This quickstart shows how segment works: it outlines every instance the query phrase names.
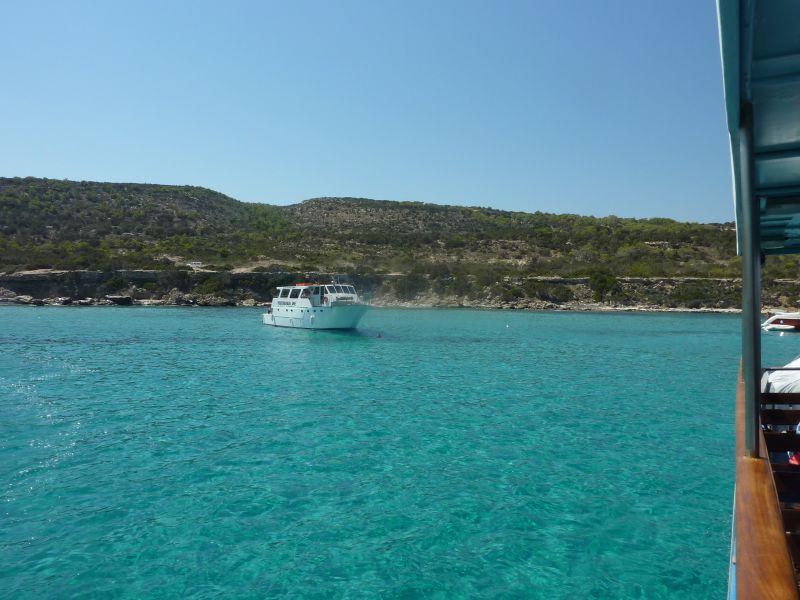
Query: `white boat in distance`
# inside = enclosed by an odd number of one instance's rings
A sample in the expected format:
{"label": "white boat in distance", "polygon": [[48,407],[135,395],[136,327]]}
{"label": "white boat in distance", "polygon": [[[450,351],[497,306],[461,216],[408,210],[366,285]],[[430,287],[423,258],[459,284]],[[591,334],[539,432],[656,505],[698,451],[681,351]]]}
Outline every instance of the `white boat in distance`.
{"label": "white boat in distance", "polygon": [[335,283],[327,284],[299,283],[292,286],[278,287],[278,292],[263,317],[264,324],[274,326],[313,329],[354,329],[369,306],[359,298],[354,286]]}
{"label": "white boat in distance", "polygon": [[779,313],[768,318],[761,326],[765,331],[796,331],[800,332],[800,313]]}

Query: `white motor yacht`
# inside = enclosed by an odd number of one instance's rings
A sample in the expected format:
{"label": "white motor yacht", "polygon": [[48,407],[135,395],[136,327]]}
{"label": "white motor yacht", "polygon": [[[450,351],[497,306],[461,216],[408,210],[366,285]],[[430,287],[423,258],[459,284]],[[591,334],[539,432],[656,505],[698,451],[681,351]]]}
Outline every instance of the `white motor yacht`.
{"label": "white motor yacht", "polygon": [[278,287],[278,294],[274,297],[263,318],[264,325],[312,329],[354,329],[369,306],[360,297],[352,285],[333,283],[329,284],[299,283],[292,286]]}

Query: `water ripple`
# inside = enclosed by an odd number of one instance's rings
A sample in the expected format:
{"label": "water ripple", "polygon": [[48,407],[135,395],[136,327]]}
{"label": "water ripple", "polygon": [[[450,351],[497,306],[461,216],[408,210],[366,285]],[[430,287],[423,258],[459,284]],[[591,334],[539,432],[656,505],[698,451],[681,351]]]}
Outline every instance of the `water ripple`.
{"label": "water ripple", "polygon": [[[720,598],[724,597],[733,477],[733,391],[738,362],[738,320],[723,316],[582,314],[427,310],[372,310],[358,333],[291,331],[263,327],[258,311],[246,309],[45,309],[2,307],[0,311],[4,360],[0,362],[0,597],[35,598],[52,595],[117,597],[536,598]],[[800,352],[796,342],[782,338],[764,350],[776,362]]]}

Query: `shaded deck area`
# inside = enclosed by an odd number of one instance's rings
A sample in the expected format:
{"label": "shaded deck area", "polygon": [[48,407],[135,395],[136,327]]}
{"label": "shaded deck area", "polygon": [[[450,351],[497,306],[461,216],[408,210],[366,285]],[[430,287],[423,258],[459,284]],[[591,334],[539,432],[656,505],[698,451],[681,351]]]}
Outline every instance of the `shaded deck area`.
{"label": "shaded deck area", "polygon": [[789,452],[800,452],[800,435],[795,433],[795,428],[800,421],[800,394],[760,393],[760,440],[758,457],[747,457],[745,443],[745,403],[744,382],[740,376],[737,392],[737,414],[735,524],[736,536],[735,561],[735,597],[750,599],[797,599],[800,558],[800,465],[788,464]]}

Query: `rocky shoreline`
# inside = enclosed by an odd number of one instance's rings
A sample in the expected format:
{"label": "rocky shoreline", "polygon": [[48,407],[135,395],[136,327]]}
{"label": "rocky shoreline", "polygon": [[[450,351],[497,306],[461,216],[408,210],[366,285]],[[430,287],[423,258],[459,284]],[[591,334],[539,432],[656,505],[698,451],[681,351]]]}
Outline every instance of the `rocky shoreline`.
{"label": "rocky shoreline", "polygon": [[58,297],[38,298],[28,295],[18,295],[6,289],[0,288],[0,305],[61,306],[204,306],[212,307],[233,306],[253,307],[258,306],[267,306],[270,302],[260,302],[250,298],[237,300],[225,297],[208,294],[184,293],[176,289],[171,290],[168,294],[160,298],[137,298],[132,295],[105,295],[98,297],[75,298],[71,297]]}
{"label": "rocky shoreline", "polygon": [[[427,308],[458,308],[482,310],[558,311],[579,312],[648,312],[671,313],[702,313],[735,314],[741,313],[741,308],[726,308],[704,307],[695,308],[681,307],[669,307],[645,304],[630,305],[614,303],[582,302],[570,302],[561,304],[549,302],[535,302],[513,303],[494,302],[490,303],[466,302],[459,303],[445,302],[436,303],[405,301],[379,301],[371,303],[372,307],[385,308],[416,309]],[[767,308],[767,312],[781,310],[778,308]]]}
{"label": "rocky shoreline", "polygon": [[[666,307],[654,305],[626,305],[611,303],[583,302],[570,302],[561,304],[539,301],[517,302],[504,302],[500,301],[488,302],[448,299],[433,301],[429,298],[423,298],[417,301],[402,301],[392,298],[377,298],[370,305],[376,308],[392,308],[409,309],[432,308],[457,308],[491,310],[541,310],[591,312],[667,312],[690,313],[738,313],[742,311],[737,308],[708,308]],[[234,299],[207,294],[184,293],[174,289],[161,298],[138,299],[131,295],[105,295],[100,297],[73,298],[69,297],[36,298],[29,295],[18,295],[9,290],[0,288],[0,305],[57,306],[85,307],[90,306],[144,306],[247,307],[267,307],[270,302],[258,301],[252,298]]]}
{"label": "rocky shoreline", "polygon": [[[349,274],[345,279],[367,294],[374,307],[417,308],[462,308],[504,310],[524,310],[731,313],[739,312],[741,300],[741,280],[728,278],[618,278],[613,289],[600,300],[587,277],[546,277],[542,276],[504,280],[491,285],[475,286],[467,293],[456,294],[440,281],[425,279],[413,291],[402,284],[405,276],[396,274],[368,275]],[[118,271],[113,272],[41,270],[0,274],[0,305],[63,306],[230,306],[253,307],[268,305],[276,287],[299,281],[330,281],[335,275],[319,273],[266,272]],[[797,311],[800,306],[800,280],[770,280],[765,282],[762,295],[764,311]]]}

